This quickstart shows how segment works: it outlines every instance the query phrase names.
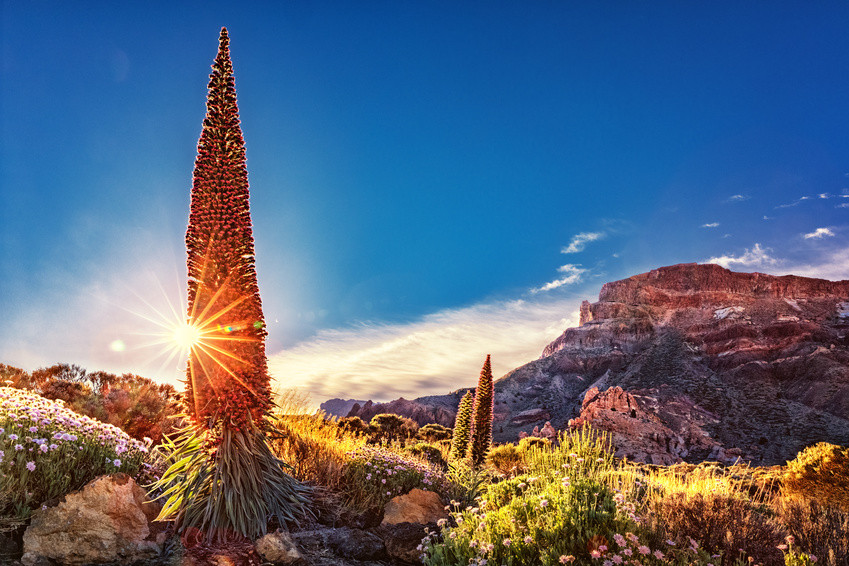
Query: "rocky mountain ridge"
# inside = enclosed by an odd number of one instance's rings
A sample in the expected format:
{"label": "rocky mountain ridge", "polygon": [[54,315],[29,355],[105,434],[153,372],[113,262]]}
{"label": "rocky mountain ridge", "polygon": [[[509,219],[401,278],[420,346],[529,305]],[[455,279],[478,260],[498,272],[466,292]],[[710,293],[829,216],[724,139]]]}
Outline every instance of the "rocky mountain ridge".
{"label": "rocky mountain ridge", "polygon": [[[558,430],[587,423],[611,432],[619,456],[655,463],[743,460],[764,465],[783,463],[807,445],[823,440],[849,446],[849,281],[836,282],[812,278],[734,272],[713,264],[678,264],[603,285],[597,303],[583,302],[579,327],[568,329],[542,351],[542,357],[512,371],[495,382],[495,440],[509,441],[549,420]],[[464,389],[447,395],[420,398],[395,407],[416,414],[416,420],[438,422],[452,418]]]}

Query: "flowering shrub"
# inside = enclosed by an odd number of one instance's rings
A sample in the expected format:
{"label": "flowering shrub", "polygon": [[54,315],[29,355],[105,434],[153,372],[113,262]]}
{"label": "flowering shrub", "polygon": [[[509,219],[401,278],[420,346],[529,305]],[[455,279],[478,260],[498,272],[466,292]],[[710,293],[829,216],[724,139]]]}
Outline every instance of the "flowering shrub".
{"label": "flowering shrub", "polygon": [[818,562],[818,558],[812,554],[807,554],[800,551],[798,549],[794,550],[795,537],[791,535],[785,538],[786,544],[779,545],[777,548],[784,553],[785,566],[812,566]]}
{"label": "flowering shrub", "polygon": [[480,500],[479,506],[455,511],[453,515],[456,526],[443,526],[441,544],[432,539],[426,543],[424,564],[468,564],[472,563],[515,564],[559,564],[561,556],[571,555],[588,560],[587,542],[594,536],[611,536],[621,521],[617,519],[617,510],[610,489],[596,481],[588,478],[573,479],[551,474],[545,477],[522,476],[491,486]]}
{"label": "flowering shrub", "polygon": [[344,470],[344,479],[349,502],[360,507],[384,506],[391,498],[406,493],[415,488],[438,492],[442,491],[444,480],[442,473],[420,461],[402,456],[385,448],[365,446],[347,454],[350,459]]}
{"label": "flowering shrub", "polygon": [[0,495],[3,507],[0,512],[5,517],[12,515],[18,519],[26,519],[33,509],[47,500],[81,488],[89,481],[100,475],[119,471],[136,476],[145,464],[147,445],[133,439],[116,427],[78,414],[64,407],[63,402],[51,401],[30,392],[7,387],[0,387]]}
{"label": "flowering shrub", "polygon": [[[613,541],[595,545],[591,552],[594,566],[611,566],[625,564],[632,565],[659,566],[663,565],[686,566],[719,566],[722,562],[722,554],[711,554],[699,546],[698,542],[691,538],[688,545],[679,548],[674,541],[668,540],[664,542],[665,549],[653,548],[646,542],[641,540],[637,535],[627,531],[624,535],[617,533],[613,535]],[[734,561],[735,566],[741,566],[748,564],[743,554]]]}

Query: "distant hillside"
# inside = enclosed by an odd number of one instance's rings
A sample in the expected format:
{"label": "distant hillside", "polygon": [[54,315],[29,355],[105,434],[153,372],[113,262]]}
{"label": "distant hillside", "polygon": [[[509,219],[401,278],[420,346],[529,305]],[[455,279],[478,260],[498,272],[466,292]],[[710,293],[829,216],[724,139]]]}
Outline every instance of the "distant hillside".
{"label": "distant hillside", "polygon": [[347,416],[351,409],[356,403],[361,405],[367,402],[364,400],[360,400],[350,399],[346,400],[335,398],[326,401],[320,404],[320,409],[326,414],[330,416],[343,417]]}
{"label": "distant hillside", "polygon": [[[657,463],[712,460],[731,461],[739,457],[754,464],[778,464],[792,458],[803,447],[822,440],[849,446],[849,281],[834,282],[811,278],[732,272],[717,265],[684,264],[661,268],[602,286],[598,302],[582,304],[580,326],[568,329],[544,349],[542,357],[508,373],[496,382],[494,436],[497,441],[509,441],[549,420],[558,430],[588,422],[612,432],[620,456]],[[441,420],[452,420],[460,392],[405,401],[405,409],[419,415],[449,412]]]}

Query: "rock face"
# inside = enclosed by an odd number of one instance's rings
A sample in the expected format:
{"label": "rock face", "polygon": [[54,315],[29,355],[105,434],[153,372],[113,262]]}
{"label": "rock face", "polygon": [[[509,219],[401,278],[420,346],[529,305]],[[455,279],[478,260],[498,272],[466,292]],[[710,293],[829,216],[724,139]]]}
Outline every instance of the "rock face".
{"label": "rock face", "polygon": [[[554,383],[563,383],[562,407],[575,392],[584,396],[580,407],[574,407],[573,425],[589,422],[612,432],[619,452],[632,458],[659,463],[713,459],[731,461],[738,457],[756,464],[778,464],[792,458],[801,448],[819,441],[849,444],[849,281],[836,282],[793,276],[778,277],[757,273],[735,273],[716,265],[685,264],[662,268],[603,286],[597,302],[582,304],[580,327],[568,329],[545,349],[541,359],[515,371],[504,381],[516,381],[536,370],[530,381],[540,382],[546,376]],[[577,379],[582,386],[569,388]]]}
{"label": "rock face", "polygon": [[159,504],[148,500],[145,490],[135,483],[128,475],[120,473],[101,477],[88,484],[80,491],[68,494],[58,505],[36,512],[23,537],[23,564],[34,564],[47,558],[65,564],[130,563],[157,555],[161,548],[155,539],[156,528],[151,528],[151,521],[159,512]]}
{"label": "rock face", "polygon": [[345,399],[333,398],[335,399],[330,399],[320,404],[320,409],[330,416],[343,417],[347,416],[353,406],[357,404],[362,405],[368,401],[363,400]]}

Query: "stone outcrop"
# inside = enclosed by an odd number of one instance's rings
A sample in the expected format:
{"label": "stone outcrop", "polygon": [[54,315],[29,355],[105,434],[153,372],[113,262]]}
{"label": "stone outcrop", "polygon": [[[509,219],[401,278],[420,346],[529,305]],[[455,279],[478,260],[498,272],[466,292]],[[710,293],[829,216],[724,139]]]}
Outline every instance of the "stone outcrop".
{"label": "stone outcrop", "polygon": [[130,563],[158,555],[164,536],[156,538],[162,527],[150,523],[158,514],[161,505],[149,500],[145,491],[126,474],[120,473],[101,477],[87,484],[82,490],[68,494],[55,506],[36,511],[23,537],[23,564],[35,564],[46,558],[64,564]]}
{"label": "stone outcrop", "polygon": [[444,505],[436,493],[415,488],[407,494],[394,497],[386,504],[382,524],[416,523],[420,524],[435,523],[440,519],[448,517],[448,512],[444,509]]}
{"label": "stone outcrop", "polygon": [[799,449],[821,440],[845,445],[849,440],[849,324],[849,281],[837,282],[793,276],[780,277],[756,273],[735,273],[716,265],[683,264],[659,269],[602,286],[598,303],[582,303],[579,327],[570,329],[546,347],[538,363],[550,377],[582,379],[586,385],[582,405],[574,408],[573,425],[588,422],[612,432],[618,451],[637,459],[656,462],[742,459],[758,464],[777,464],[793,457]]}

